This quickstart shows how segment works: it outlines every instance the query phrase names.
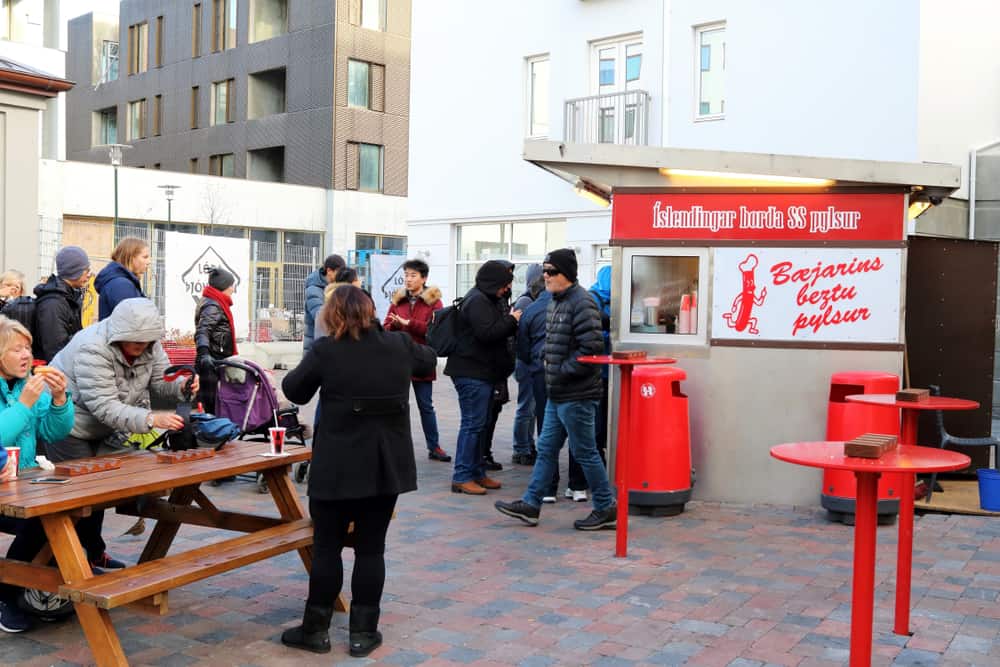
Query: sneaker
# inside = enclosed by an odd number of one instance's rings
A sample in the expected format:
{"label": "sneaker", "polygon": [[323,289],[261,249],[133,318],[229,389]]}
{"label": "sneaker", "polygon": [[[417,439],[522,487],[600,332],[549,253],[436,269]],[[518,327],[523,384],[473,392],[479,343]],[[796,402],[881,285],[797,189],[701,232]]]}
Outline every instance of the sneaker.
{"label": "sneaker", "polygon": [[32,626],[31,619],[13,604],[4,601],[0,601],[0,630],[9,633],[19,633],[30,629]]}
{"label": "sneaker", "polygon": [[91,562],[92,569],[94,567],[106,570],[111,569],[121,569],[127,567],[126,563],[116,559],[112,558],[105,552],[99,559]]}
{"label": "sneaker", "polygon": [[554,495],[548,495],[542,497],[542,503],[551,504],[553,504],[557,502],[557,497]]}
{"label": "sneaker", "polygon": [[574,527],[578,530],[585,530],[590,531],[616,527],[616,518],[617,508],[613,505],[604,511],[593,510],[587,518],[574,521]]}
{"label": "sneaker", "polygon": [[564,497],[567,499],[572,499],[573,497],[573,490],[567,487],[564,493]]}
{"label": "sneaker", "polygon": [[571,497],[573,501],[578,502],[584,502],[588,500],[587,490],[573,490],[571,493]]}
{"label": "sneaker", "polygon": [[496,501],[494,506],[500,513],[520,520],[526,524],[532,526],[536,526],[539,521],[540,510],[520,500],[512,502]]}
{"label": "sneaker", "polygon": [[486,470],[491,471],[500,471],[504,468],[500,463],[495,461],[491,453],[484,457],[484,466]]}
{"label": "sneaker", "polygon": [[20,600],[20,607],[43,622],[57,622],[70,617],[76,612],[72,602],[68,599],[55,594],[35,589],[25,589]]}
{"label": "sneaker", "polygon": [[439,447],[435,447],[437,448],[428,451],[428,458],[431,460],[443,462],[451,462],[452,458],[444,450]]}

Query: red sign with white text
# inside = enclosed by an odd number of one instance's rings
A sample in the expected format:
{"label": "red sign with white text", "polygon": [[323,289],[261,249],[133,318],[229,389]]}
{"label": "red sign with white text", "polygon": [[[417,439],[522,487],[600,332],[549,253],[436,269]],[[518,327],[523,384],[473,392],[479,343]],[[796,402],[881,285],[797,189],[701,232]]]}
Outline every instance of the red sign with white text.
{"label": "red sign with white text", "polygon": [[614,193],[612,212],[612,240],[707,240],[812,241],[902,241],[904,237],[904,195],[900,193],[859,194],[855,193],[682,193],[637,194]]}

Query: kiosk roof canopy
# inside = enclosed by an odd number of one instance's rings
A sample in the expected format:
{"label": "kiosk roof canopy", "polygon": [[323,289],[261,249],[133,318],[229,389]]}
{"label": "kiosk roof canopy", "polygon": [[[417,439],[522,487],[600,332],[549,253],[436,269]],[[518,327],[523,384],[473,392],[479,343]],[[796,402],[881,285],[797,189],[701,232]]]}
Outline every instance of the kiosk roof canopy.
{"label": "kiosk roof canopy", "polygon": [[860,186],[908,189],[915,196],[935,204],[961,187],[961,168],[950,164],[877,161],[679,148],[606,144],[577,144],[549,141],[525,140],[523,158],[571,183],[606,193],[623,188],[715,187],[720,188],[759,186],[805,185],[815,187]]}

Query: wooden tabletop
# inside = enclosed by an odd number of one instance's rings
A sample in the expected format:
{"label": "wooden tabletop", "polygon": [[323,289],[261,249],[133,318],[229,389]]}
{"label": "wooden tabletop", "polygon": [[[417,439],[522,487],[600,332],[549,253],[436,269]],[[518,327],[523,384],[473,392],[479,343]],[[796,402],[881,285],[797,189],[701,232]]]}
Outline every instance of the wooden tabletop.
{"label": "wooden tabletop", "polygon": [[110,455],[121,460],[122,466],[117,469],[70,477],[66,484],[31,484],[31,478],[55,475],[50,471],[33,470],[10,482],[0,483],[0,514],[13,517],[28,518],[121,501],[143,495],[159,493],[181,486],[186,486],[240,474],[258,472],[311,459],[311,449],[286,445],[286,454],[278,457],[261,456],[271,450],[268,443],[233,441],[222,447],[213,457],[175,463],[158,463],[154,453],[145,450]]}
{"label": "wooden tabletop", "polygon": [[876,459],[845,456],[844,451],[844,443],[839,441],[816,441],[808,442],[785,443],[771,448],[771,457],[787,462],[816,468],[847,470],[859,472],[907,472],[911,473],[948,471],[961,469],[968,466],[970,462],[969,456],[957,452],[935,448],[907,445],[899,445]]}

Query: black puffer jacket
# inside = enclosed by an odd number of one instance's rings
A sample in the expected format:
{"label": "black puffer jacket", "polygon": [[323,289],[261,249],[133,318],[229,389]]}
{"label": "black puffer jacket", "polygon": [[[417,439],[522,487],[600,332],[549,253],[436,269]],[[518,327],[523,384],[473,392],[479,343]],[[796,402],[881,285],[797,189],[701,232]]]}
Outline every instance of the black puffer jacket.
{"label": "black puffer jacket", "polygon": [[512,275],[503,263],[493,260],[485,263],[477,272],[476,285],[467,293],[460,306],[460,326],[457,350],[449,356],[444,372],[448,376],[474,378],[493,383],[505,380],[514,370],[514,354],[512,337],[517,331],[517,320],[510,314],[505,300],[497,296],[497,292],[511,283]]}
{"label": "black puffer jacket", "polygon": [[594,300],[579,284],[575,283],[561,293],[554,293],[547,310],[546,323],[546,336],[544,352],[545,377],[549,400],[556,402],[565,402],[573,400],[599,400],[602,394],[601,367],[576,361],[578,356],[603,354],[604,346],[600,313]]}
{"label": "black puffer jacket", "polygon": [[81,300],[80,293],[63,280],[53,274],[45,282],[34,289],[36,297],[34,334],[35,338],[35,356],[49,363],[56,355],[82,327],[81,320]]}
{"label": "black puffer jacket", "polygon": [[220,305],[213,299],[203,297],[197,306],[195,316],[196,324],[195,343],[197,349],[202,350],[207,348],[212,358],[218,360],[227,358],[234,354],[232,332],[229,321]]}

